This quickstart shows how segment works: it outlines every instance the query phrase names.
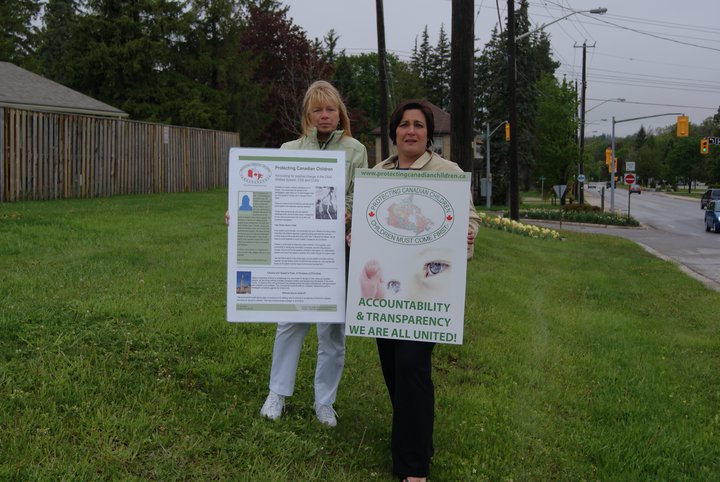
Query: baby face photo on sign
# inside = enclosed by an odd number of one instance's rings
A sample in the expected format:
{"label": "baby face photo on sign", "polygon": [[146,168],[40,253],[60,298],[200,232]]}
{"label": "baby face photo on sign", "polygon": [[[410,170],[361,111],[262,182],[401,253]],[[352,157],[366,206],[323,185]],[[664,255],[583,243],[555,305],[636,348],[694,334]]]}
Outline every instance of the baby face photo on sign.
{"label": "baby face photo on sign", "polygon": [[364,263],[360,276],[361,295],[365,298],[390,298],[427,301],[443,299],[451,285],[452,261],[453,253],[442,247],[441,238],[450,231],[454,220],[453,208],[440,194],[428,189],[417,187],[407,187],[403,189],[385,191],[375,198],[366,213],[366,219],[372,231],[386,242]]}
{"label": "baby face photo on sign", "polygon": [[367,261],[364,265],[359,279],[362,297],[379,299],[390,298],[424,301],[440,300],[445,298],[451,285],[452,275],[452,262],[445,250],[434,248],[426,248],[416,252],[403,252],[395,250]]}

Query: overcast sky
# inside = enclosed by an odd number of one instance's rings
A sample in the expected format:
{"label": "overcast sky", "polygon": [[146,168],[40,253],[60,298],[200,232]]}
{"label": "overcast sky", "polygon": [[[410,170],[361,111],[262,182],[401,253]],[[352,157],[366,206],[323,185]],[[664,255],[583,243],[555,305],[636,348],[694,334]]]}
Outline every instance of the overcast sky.
{"label": "overcast sky", "polygon": [[[716,0],[531,0],[530,19],[535,28],[559,18],[574,10],[587,10],[600,7],[609,9],[605,15],[576,14],[547,27],[555,57],[562,64],[556,73],[580,82],[582,69],[582,43],[587,43],[586,136],[611,133],[612,117],[617,121],[638,117],[680,112],[688,114],[692,123],[698,123],[717,112],[720,101],[720,3]],[[337,0],[330,2],[315,0],[282,0],[290,7],[289,14],[311,39],[323,37],[332,27],[340,36],[339,47],[349,54],[376,51],[376,0]],[[451,36],[451,0],[384,0],[386,49],[408,61],[416,40],[427,25],[431,44],[436,45],[441,24]],[[493,28],[498,25],[498,11],[494,0],[474,0],[476,49],[482,49],[490,38]],[[615,124],[616,136],[636,133],[642,123],[647,130],[676,123],[674,115]],[[503,29],[505,29],[507,0],[498,0]],[[603,100],[625,98],[624,103]]]}

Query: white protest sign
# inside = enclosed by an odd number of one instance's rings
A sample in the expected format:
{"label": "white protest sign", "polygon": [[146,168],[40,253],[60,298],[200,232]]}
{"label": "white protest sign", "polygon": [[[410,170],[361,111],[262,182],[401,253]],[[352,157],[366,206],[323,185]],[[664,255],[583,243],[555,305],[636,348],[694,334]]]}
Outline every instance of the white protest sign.
{"label": "white protest sign", "polygon": [[341,151],[327,151],[235,148],[230,150],[228,208],[230,219],[228,230],[227,287],[227,320],[234,322],[307,322],[344,323],[345,305],[345,153]]}
{"label": "white protest sign", "polygon": [[352,227],[352,242],[348,286],[346,335],[456,344],[462,344],[467,263],[467,243],[470,185],[470,173],[364,169],[356,171]]}

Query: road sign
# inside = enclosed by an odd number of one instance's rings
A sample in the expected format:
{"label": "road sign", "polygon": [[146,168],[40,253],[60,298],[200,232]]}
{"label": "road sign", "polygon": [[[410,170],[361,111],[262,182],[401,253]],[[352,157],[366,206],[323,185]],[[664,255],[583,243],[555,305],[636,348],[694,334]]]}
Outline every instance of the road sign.
{"label": "road sign", "polygon": [[626,161],[626,165],[625,167],[627,172],[635,172],[635,161]]}
{"label": "road sign", "polygon": [[636,179],[636,178],[635,174],[631,173],[626,173],[625,176],[624,180],[625,184],[631,185],[635,183]]}
{"label": "road sign", "polygon": [[581,174],[577,176],[577,181],[580,183],[584,183],[586,178],[585,179],[585,175]]}
{"label": "road sign", "polygon": [[565,185],[554,185],[553,188],[558,198],[562,198],[567,186]]}

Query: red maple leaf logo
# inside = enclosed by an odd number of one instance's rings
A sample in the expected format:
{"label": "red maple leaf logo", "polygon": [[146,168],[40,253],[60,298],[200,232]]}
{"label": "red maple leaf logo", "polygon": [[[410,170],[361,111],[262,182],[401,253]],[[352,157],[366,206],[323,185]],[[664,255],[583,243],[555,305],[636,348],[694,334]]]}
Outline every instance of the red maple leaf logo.
{"label": "red maple leaf logo", "polygon": [[446,218],[449,222],[450,221],[453,219],[453,216],[450,214],[448,214]]}
{"label": "red maple leaf logo", "polygon": [[375,213],[372,211],[371,210],[368,214],[369,217],[374,217]]}

